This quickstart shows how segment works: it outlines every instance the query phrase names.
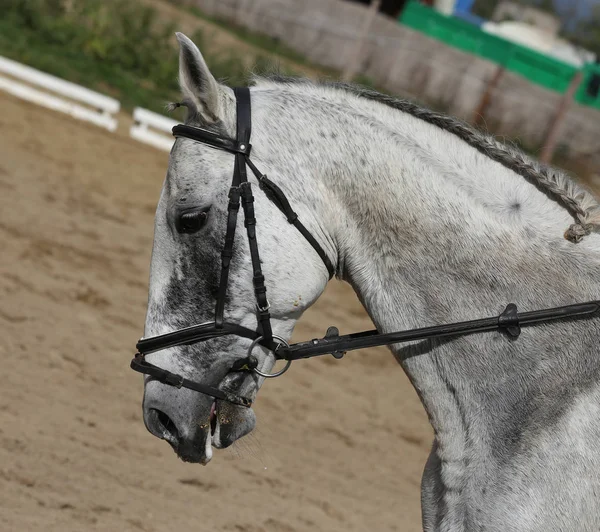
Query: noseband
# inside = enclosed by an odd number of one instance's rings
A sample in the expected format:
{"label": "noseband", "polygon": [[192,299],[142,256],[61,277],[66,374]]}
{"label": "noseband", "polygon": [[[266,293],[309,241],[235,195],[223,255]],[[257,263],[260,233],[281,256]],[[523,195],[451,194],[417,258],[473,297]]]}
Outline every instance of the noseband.
{"label": "noseband", "polygon": [[[138,352],[131,362],[131,368],[165,384],[179,388],[187,388],[237,405],[249,407],[252,403],[251,399],[231,392],[193,381],[149,363],[144,355],[176,346],[189,345],[224,336],[232,335],[252,340],[247,356],[234,362],[228,372],[252,372],[266,378],[279,376],[286,371],[293,360],[329,354],[340,359],[347,351],[376,346],[396,344],[425,339],[454,337],[497,330],[514,339],[519,337],[521,328],[551,321],[592,317],[600,312],[600,300],[585,303],[521,313],[517,313],[517,306],[511,303],[499,316],[411,330],[382,334],[375,330],[340,336],[336,327],[330,327],[323,338],[290,345],[284,339],[273,334],[264,277],[261,266],[255,227],[254,200],[251,184],[247,178],[246,167],[250,167],[264,193],[306,239],[323,261],[331,279],[335,269],[320,244],[300,221],[281,189],[257,169],[250,158],[251,115],[250,92],[248,88],[236,88],[237,132],[236,139],[227,138],[197,127],[179,124],[173,128],[173,135],[178,138],[187,138],[233,154],[235,158],[232,184],[230,188],[225,242],[221,255],[221,272],[214,321],[196,325],[153,337],[140,339],[136,345]],[[253,271],[253,280],[258,324],[257,331],[224,321],[224,308],[240,201],[243,209]],[[287,365],[277,374],[265,374],[258,369],[258,360],[251,352],[258,345],[271,349],[276,359],[287,360]]]}

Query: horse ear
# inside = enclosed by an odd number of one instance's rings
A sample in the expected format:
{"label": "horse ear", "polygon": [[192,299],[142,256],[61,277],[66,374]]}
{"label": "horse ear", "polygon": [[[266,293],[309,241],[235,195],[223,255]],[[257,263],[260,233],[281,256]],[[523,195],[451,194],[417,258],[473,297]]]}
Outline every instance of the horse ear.
{"label": "horse ear", "polygon": [[219,118],[219,85],[209,70],[203,57],[196,45],[184,34],[177,32],[176,36],[180,46],[179,77],[180,88],[185,99],[193,103],[198,113],[209,122],[216,122]]}

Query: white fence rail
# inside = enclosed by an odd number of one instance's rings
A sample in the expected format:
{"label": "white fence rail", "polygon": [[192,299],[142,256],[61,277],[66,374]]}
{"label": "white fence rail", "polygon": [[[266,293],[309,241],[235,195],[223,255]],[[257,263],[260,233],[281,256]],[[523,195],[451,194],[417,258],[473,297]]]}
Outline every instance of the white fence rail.
{"label": "white fence rail", "polygon": [[[0,89],[12,94],[17,97],[70,115],[78,119],[87,121],[115,132],[118,123],[114,115],[121,109],[119,101],[88,89],[0,56],[0,74],[4,74],[28,83],[28,85],[7,77],[0,75]],[[35,88],[29,85],[37,86],[43,90]]]}
{"label": "white fence rail", "polygon": [[[0,56],[0,89],[20,98],[95,124],[114,132],[117,127],[117,119],[114,115],[120,111],[120,101],[11,60]],[[137,107],[133,113],[134,124],[130,127],[130,137],[162,150],[169,151],[175,141],[170,131],[177,122],[165,116]]]}
{"label": "white fence rail", "polygon": [[175,139],[172,137],[171,130],[178,122],[161,115],[142,108],[136,107],[133,114],[134,124],[130,129],[130,136],[135,139],[166,151],[170,151]]}

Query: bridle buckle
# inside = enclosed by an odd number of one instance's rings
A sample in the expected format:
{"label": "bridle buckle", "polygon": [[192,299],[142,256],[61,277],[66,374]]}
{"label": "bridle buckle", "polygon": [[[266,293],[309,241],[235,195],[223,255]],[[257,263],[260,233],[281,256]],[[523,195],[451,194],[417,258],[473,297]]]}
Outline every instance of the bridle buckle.
{"label": "bridle buckle", "polygon": [[260,306],[257,302],[256,307],[259,312],[263,313],[269,311],[271,307],[269,302],[267,299],[267,302],[265,306]]}
{"label": "bridle buckle", "polygon": [[182,388],[184,381],[184,377],[182,376],[177,374],[169,373],[164,378],[163,383],[169,385],[173,386],[179,389]]}

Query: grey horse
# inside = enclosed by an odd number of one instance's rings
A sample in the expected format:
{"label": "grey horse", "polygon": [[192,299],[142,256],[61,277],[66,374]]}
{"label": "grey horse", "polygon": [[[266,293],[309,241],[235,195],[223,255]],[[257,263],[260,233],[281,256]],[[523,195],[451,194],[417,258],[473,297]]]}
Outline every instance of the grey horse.
{"label": "grey horse", "polygon": [[[600,206],[596,198],[561,172],[547,167],[456,120],[406,102],[355,87],[281,78],[257,79],[251,90],[253,160],[284,192],[334,265],[336,276],[352,285],[379,331],[387,332],[496,315],[510,301],[529,311],[600,299]],[[422,400],[436,435],[422,481],[423,526],[425,531],[599,531],[600,522],[600,318],[547,324],[526,329],[516,342],[494,331],[450,340],[431,340],[391,348]],[[233,155],[182,137],[175,142],[157,211],[145,335],[152,336],[212,319],[225,230]],[[252,410],[147,378],[143,406],[145,424],[153,434],[168,441],[183,460],[207,464],[216,448],[224,448],[253,429],[256,420]],[[275,334],[288,339],[299,316],[321,295],[328,280],[326,267],[305,239],[282,216],[256,186],[257,227]],[[231,89],[215,81],[196,46],[180,33],[180,82],[189,123],[235,138],[235,99]],[[246,338],[223,337],[196,345],[170,348],[147,356],[155,365],[214,386],[224,383],[253,398],[263,381],[251,375],[231,382],[228,367],[249,348]],[[255,330],[257,325],[248,243],[237,230],[225,315],[227,320]],[[178,230],[180,217],[196,212],[205,212],[203,228],[192,233]],[[261,365],[268,370],[275,363],[272,354],[260,348]]]}

